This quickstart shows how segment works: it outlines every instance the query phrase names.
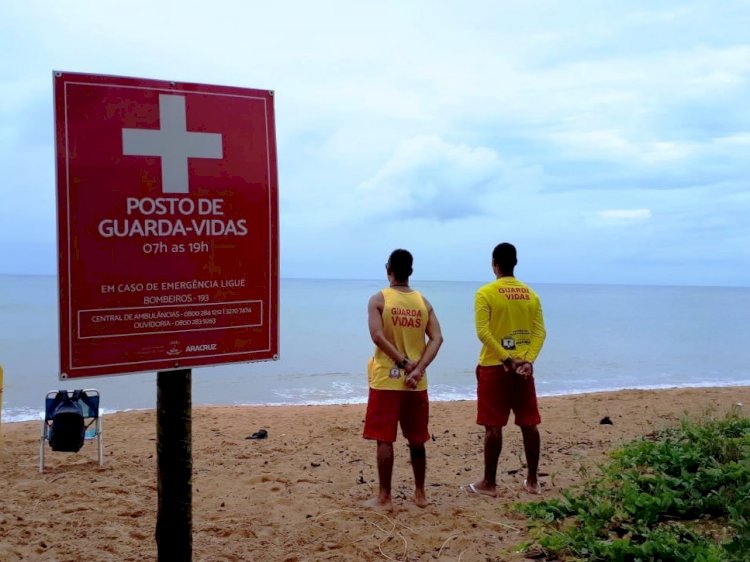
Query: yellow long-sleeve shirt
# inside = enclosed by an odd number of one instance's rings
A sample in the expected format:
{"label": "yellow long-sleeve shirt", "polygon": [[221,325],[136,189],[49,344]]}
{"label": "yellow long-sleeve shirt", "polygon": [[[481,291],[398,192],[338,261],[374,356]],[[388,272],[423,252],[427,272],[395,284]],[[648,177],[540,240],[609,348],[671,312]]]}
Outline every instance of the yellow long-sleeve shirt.
{"label": "yellow long-sleeve shirt", "polygon": [[483,344],[478,363],[483,366],[499,365],[508,358],[521,359],[532,362],[537,358],[546,336],[541,302],[537,294],[525,284],[512,277],[502,277],[481,287],[475,295],[475,325],[478,337]]}

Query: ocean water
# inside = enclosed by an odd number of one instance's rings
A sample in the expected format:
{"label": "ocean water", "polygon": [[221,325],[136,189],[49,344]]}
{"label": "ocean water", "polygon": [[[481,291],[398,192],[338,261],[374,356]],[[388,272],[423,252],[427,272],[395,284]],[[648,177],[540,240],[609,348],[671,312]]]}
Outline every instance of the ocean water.
{"label": "ocean water", "polygon": [[[629,388],[651,388],[750,385],[750,288],[616,286],[533,284],[543,302],[548,337],[535,367],[537,389],[540,395],[556,395]],[[281,359],[274,362],[234,364],[193,370],[193,404],[324,404],[365,402],[367,393],[366,362],[373,349],[367,329],[367,299],[386,284],[384,280],[314,280],[286,279],[281,281]],[[55,276],[0,276],[0,362],[5,372],[2,421],[38,420],[47,391],[60,388],[99,388],[104,411],[153,408],[156,402],[156,373],[86,378],[63,382],[58,380],[57,301]],[[473,328],[473,296],[480,283],[424,281],[414,278],[412,285],[423,292],[435,308],[446,340],[428,372],[431,400],[475,399],[474,369],[480,347]]]}

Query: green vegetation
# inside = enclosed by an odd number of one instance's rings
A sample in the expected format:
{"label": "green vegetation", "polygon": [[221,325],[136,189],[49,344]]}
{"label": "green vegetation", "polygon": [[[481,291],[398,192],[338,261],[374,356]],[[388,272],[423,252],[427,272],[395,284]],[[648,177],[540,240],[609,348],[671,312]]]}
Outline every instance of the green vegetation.
{"label": "green vegetation", "polygon": [[607,561],[659,561],[744,562],[750,560],[750,420],[733,414],[721,420],[705,420],[699,423],[686,421],[678,428],[663,431],[628,444],[613,454],[613,461],[602,469],[602,474],[580,491],[564,491],[561,498],[516,505],[531,520],[532,534],[547,555],[576,560]]}

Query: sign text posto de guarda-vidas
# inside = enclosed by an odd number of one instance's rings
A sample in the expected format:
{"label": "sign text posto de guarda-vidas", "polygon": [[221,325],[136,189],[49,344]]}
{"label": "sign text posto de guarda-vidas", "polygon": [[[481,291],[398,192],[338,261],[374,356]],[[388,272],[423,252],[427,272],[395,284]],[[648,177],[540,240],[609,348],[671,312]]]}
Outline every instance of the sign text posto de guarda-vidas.
{"label": "sign text posto de guarda-vidas", "polygon": [[162,370],[277,358],[278,354],[278,201],[273,102],[272,91],[93,75],[55,72],[54,77],[57,160],[61,378]]}

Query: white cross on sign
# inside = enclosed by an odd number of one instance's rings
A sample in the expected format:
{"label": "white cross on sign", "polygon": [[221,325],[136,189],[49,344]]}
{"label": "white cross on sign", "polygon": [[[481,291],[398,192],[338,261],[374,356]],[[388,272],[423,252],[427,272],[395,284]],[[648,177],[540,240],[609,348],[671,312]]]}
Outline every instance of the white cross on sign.
{"label": "white cross on sign", "polygon": [[122,128],[123,154],[131,156],[157,156],[161,157],[162,177],[162,192],[167,193],[188,193],[188,158],[192,157],[222,159],[222,135],[217,133],[200,133],[187,131],[185,97],[181,96],[159,94],[160,126],[159,130]]}

